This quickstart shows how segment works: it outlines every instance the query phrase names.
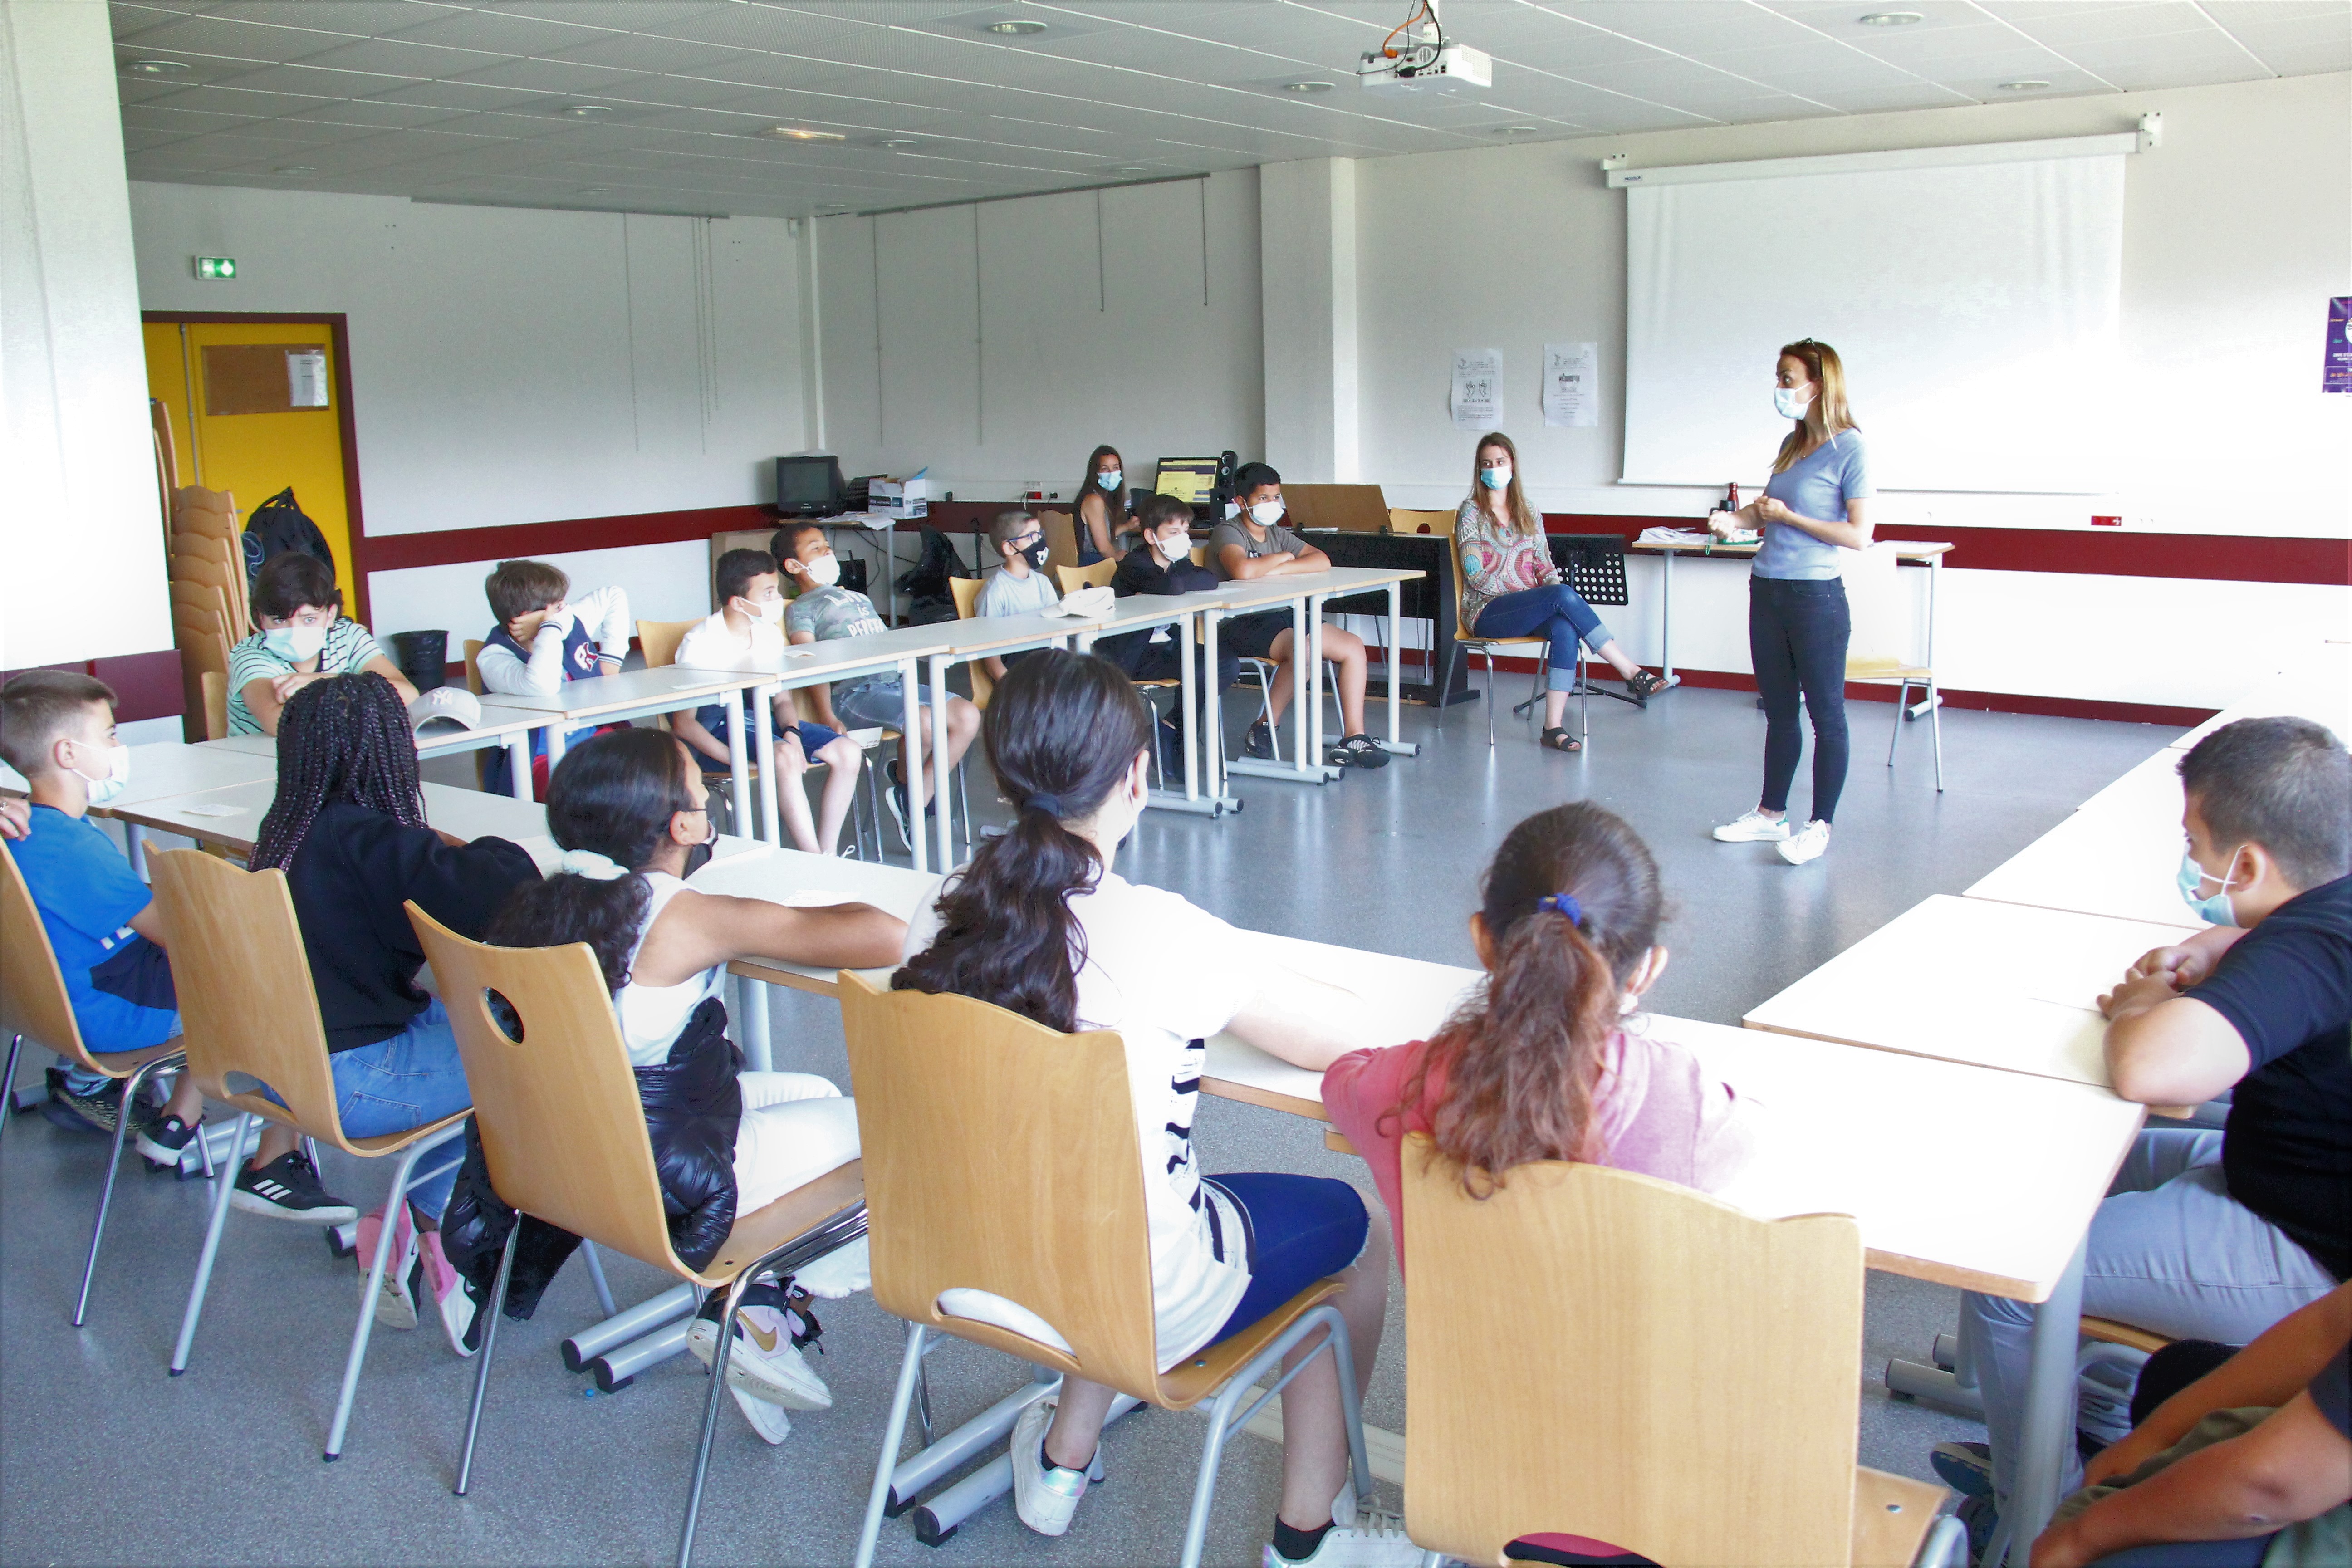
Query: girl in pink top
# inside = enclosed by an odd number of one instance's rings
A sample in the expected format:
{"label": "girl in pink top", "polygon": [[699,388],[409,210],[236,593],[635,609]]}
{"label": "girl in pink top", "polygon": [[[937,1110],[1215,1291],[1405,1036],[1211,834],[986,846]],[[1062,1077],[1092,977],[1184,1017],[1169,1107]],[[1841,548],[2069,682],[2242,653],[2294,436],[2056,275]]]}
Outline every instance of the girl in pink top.
{"label": "girl in pink top", "polygon": [[[1628,1028],[1626,1016],[1667,967],[1668,951],[1656,943],[1663,906],[1655,862],[1641,838],[1621,817],[1587,802],[1553,807],[1522,821],[1503,841],[1486,875],[1483,902],[1468,924],[1488,982],[1431,1040],[1347,1054],[1325,1070],[1322,1096],[1331,1121],[1370,1165],[1392,1225],[1400,1268],[1407,1264],[1401,1198],[1402,1142],[1409,1131],[1428,1132],[1440,1152],[1460,1163],[1473,1195],[1489,1194],[1522,1164],[1563,1160],[1601,1163],[1710,1191],[1723,1184],[1748,1157],[1751,1129],[1742,1103],[1681,1047]],[[1540,1563],[1643,1562],[1603,1542],[1548,1532],[1512,1542],[1511,1559]]]}

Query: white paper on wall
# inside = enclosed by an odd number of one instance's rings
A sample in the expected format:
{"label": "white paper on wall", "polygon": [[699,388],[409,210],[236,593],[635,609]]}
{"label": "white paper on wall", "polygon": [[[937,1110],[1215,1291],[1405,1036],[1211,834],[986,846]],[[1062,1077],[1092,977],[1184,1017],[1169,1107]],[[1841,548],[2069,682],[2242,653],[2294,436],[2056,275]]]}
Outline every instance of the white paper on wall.
{"label": "white paper on wall", "polygon": [[286,355],[289,381],[289,403],[294,408],[324,408],[329,406],[326,360],[324,351],[289,352]]}
{"label": "white paper on wall", "polygon": [[1598,343],[1589,342],[1546,344],[1543,403],[1544,425],[1558,427],[1593,427],[1598,426]]}
{"label": "white paper on wall", "polygon": [[1454,428],[1483,431],[1499,426],[1505,418],[1502,388],[1502,356],[1500,349],[1458,349],[1454,353],[1451,406]]}

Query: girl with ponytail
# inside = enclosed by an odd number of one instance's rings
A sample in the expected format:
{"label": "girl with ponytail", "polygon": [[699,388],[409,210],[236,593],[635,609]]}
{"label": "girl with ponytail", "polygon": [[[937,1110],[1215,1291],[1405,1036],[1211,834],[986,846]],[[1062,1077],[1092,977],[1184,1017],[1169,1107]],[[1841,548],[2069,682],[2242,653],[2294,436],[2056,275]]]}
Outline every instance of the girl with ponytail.
{"label": "girl with ponytail", "polygon": [[[912,924],[897,988],[975,996],[1061,1031],[1113,1030],[1123,1037],[1142,1163],[1161,1368],[1254,1323],[1318,1278],[1339,1277],[1360,1392],[1368,1383],[1380,1342],[1387,1278],[1386,1237],[1353,1188],[1338,1181],[1289,1174],[1203,1175],[1191,1137],[1208,1037],[1225,1029],[1299,1066],[1316,1068],[1381,1034],[1360,997],[1289,972],[1269,959],[1264,942],[1167,891],[1127,882],[1109,865],[1143,808],[1151,758],[1149,712],[1119,667],[1102,658],[1048,649],[1024,659],[995,689],[981,736],[1000,789],[1019,810],[1013,830],[982,845]],[[1339,1386],[1327,1358],[1301,1372],[1284,1392],[1284,1482],[1268,1562],[1408,1565],[1421,1559],[1393,1519],[1357,1508],[1348,1479]],[[1064,1534],[1084,1491],[1112,1390],[1072,1378],[1023,1415],[1011,1441],[1017,1516],[1040,1534]]]}
{"label": "girl with ponytail", "polygon": [[1710,1191],[1727,1181],[1747,1156],[1749,1131],[1741,1103],[1679,1046],[1627,1029],[1626,1016],[1667,967],[1668,951],[1655,942],[1663,912],[1657,869],[1647,847],[1622,819],[1586,801],[1547,809],[1519,823],[1498,847],[1469,929],[1488,982],[1432,1040],[1345,1056],[1326,1071],[1323,1094],[1332,1122],[1368,1162],[1392,1216],[1398,1213],[1402,1140],[1409,1131],[1428,1132],[1439,1151],[1463,1166],[1465,1185],[1475,1196],[1492,1192],[1519,1165],[1561,1160],[1609,1164]]}
{"label": "girl with ponytail", "polygon": [[[681,742],[661,730],[615,729],[570,750],[550,779],[546,805],[550,834],[565,854],[553,875],[519,889],[491,924],[486,941],[515,948],[587,943],[609,989],[646,1114],[677,1252],[697,1268],[714,1256],[736,1220],[859,1155],[854,1102],[816,1074],[743,1071],[719,994],[729,962],[751,956],[826,968],[881,966],[899,955],[905,923],[865,903],[807,908],[693,891],[684,882],[691,857],[713,837],[700,768]],[[791,1430],[784,1408],[827,1409],[831,1394],[797,1350],[814,1331],[784,1285],[756,1285],[746,1294],[730,1363],[730,1388],[756,1433],[778,1444]],[[689,1329],[688,1346],[709,1365],[715,1358],[721,1295],[715,1292]]]}

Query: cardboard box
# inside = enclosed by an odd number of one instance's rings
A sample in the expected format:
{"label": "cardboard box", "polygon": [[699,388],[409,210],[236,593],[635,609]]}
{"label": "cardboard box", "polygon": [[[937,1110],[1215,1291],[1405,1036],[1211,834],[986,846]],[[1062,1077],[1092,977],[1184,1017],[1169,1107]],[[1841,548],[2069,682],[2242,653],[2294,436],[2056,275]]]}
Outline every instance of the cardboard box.
{"label": "cardboard box", "polygon": [[869,482],[868,510],[876,514],[903,520],[926,517],[928,510],[928,479],[926,474],[919,473],[905,479],[874,479]]}

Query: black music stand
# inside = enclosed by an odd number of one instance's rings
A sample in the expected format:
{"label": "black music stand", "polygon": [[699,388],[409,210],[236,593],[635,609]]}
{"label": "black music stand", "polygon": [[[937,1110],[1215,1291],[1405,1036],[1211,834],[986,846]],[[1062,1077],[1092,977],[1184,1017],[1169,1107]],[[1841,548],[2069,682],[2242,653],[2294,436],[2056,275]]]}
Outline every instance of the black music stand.
{"label": "black music stand", "polygon": [[[1617,534],[1552,534],[1546,536],[1551,559],[1570,584],[1591,605],[1619,607],[1630,605],[1630,593],[1625,572],[1625,539]],[[1578,686],[1569,694],[1579,696],[1597,695],[1643,707],[1643,700],[1625,691],[1604,689],[1580,677]],[[1515,716],[1524,714],[1533,704],[1533,699],[1514,707]]]}

